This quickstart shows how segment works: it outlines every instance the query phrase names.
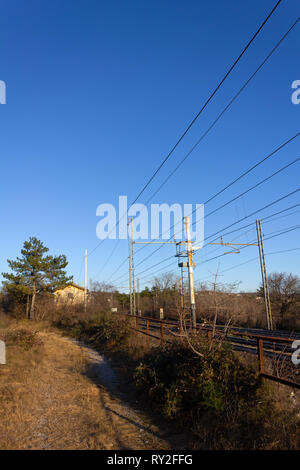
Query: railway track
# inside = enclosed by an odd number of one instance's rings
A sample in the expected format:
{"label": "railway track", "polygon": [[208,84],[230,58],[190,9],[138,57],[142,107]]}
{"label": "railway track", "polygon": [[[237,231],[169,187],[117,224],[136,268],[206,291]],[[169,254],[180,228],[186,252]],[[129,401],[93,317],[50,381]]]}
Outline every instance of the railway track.
{"label": "railway track", "polygon": [[[233,349],[240,352],[254,354],[258,356],[259,372],[262,377],[300,390],[300,368],[293,364],[291,358],[293,351],[292,345],[295,340],[300,340],[300,334],[291,332],[248,328],[232,327],[225,332],[226,342],[230,343]],[[126,315],[135,319],[135,331],[148,336],[148,345],[149,343],[149,337],[154,338],[161,342],[171,342],[174,338],[182,336],[179,326],[177,322],[137,316],[133,315]],[[264,359],[266,357],[273,360],[282,368],[283,363],[287,366],[287,370],[292,370],[293,381],[288,379],[273,375],[265,372]],[[196,330],[211,336],[212,328],[204,324],[197,324]],[[225,327],[221,325],[217,325],[215,335],[220,337],[224,331]],[[187,325],[187,329],[190,329],[190,325]]]}
{"label": "railway track", "polygon": [[[232,345],[235,350],[257,354],[257,336],[275,338],[273,337],[285,339],[300,340],[300,334],[277,330],[270,330],[234,327],[229,329],[228,333],[226,335],[226,340]],[[290,343],[283,343],[275,342],[271,340],[263,339],[263,349],[267,356],[272,357],[281,355],[290,357],[294,350],[292,348]],[[174,322],[165,322],[165,338],[169,338],[179,336],[179,326]],[[160,336],[160,323],[154,320],[149,319],[149,331],[155,335],[158,332]],[[142,328],[146,333],[146,324],[147,320],[144,318],[138,319],[139,328]],[[210,330],[203,325],[198,325],[199,330],[206,331]],[[219,325],[215,328],[222,333],[225,327]],[[230,332],[237,333],[239,335],[232,334]]]}

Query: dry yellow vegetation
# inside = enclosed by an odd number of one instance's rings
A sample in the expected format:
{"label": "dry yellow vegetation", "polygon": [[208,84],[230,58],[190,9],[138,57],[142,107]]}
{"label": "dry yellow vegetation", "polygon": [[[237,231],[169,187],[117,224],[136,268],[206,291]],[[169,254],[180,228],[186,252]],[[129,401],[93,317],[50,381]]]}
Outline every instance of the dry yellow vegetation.
{"label": "dry yellow vegetation", "polygon": [[7,341],[7,365],[0,365],[0,449],[131,449],[170,449],[169,443],[160,436],[158,428],[142,413],[129,407],[117,394],[112,393],[101,383],[94,358],[89,353],[90,351],[56,332],[44,330],[34,334],[32,325],[26,323],[0,328],[0,338]]}

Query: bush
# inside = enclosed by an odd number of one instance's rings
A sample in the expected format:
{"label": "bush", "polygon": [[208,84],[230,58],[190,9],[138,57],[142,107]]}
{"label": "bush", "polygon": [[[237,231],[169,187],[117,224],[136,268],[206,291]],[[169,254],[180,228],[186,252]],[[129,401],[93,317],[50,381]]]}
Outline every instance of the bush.
{"label": "bush", "polygon": [[[202,352],[203,357],[198,356],[183,342],[172,343],[159,353],[153,350],[147,355],[137,368],[135,374],[136,386],[167,419],[176,421],[187,426],[193,430],[195,436],[201,435],[201,446],[216,448],[251,448],[254,440],[258,441],[263,434],[263,422],[270,418],[273,412],[273,407],[270,397],[253,367],[244,364],[228,347],[224,345],[210,353],[208,344],[202,341],[196,348]],[[219,437],[222,436],[222,444]]]}
{"label": "bush", "polygon": [[184,427],[192,438],[192,446],[199,449],[292,449],[299,448],[299,425],[298,410],[284,410],[281,401],[274,396],[268,384],[262,383],[256,369],[224,343],[215,343],[212,349],[206,339],[195,340],[193,345],[203,356],[196,355],[186,342],[176,341],[163,347],[152,348],[150,352],[146,352],[145,341],[133,333],[130,328],[131,320],[123,316],[101,313],[85,318],[79,316],[61,318],[58,325],[70,335],[87,342],[113,360],[126,383],[130,384],[129,391],[134,382],[138,393],[143,394],[147,402],[165,418],[171,421],[180,428]]}
{"label": "bush", "polygon": [[67,330],[70,335],[77,338],[90,343],[97,348],[105,348],[110,349],[119,348],[129,339],[131,332],[129,321],[126,317],[115,316],[109,313],[99,313],[86,320],[82,319],[66,317],[60,319],[56,326]]}
{"label": "bush", "polygon": [[99,317],[95,325],[90,326],[86,327],[84,332],[92,343],[100,347],[102,346],[106,346],[111,348],[118,347],[126,342],[131,332],[129,324],[128,319],[125,318],[115,317],[109,314],[106,314]]}
{"label": "bush", "polygon": [[37,331],[28,330],[23,328],[16,329],[10,330],[4,335],[4,339],[7,344],[15,345],[20,347],[26,351],[31,349],[34,347],[43,345],[41,338],[37,337],[38,333]]}

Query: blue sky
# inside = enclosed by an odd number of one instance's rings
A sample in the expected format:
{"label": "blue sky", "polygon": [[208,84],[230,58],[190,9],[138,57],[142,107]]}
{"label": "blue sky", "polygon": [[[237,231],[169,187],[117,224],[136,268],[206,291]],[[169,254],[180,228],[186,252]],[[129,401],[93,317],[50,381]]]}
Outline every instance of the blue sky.
{"label": "blue sky", "polygon": [[[69,271],[78,283],[83,283],[82,259],[86,247],[90,252],[99,242],[96,236],[96,207],[102,203],[117,203],[119,195],[126,195],[132,201],[176,141],[276,2],[270,0],[232,1],[131,1],[3,0],[0,23],[0,78],[7,84],[7,104],[0,105],[1,205],[2,222],[0,272],[7,270],[6,259],[17,257],[25,239],[32,235],[41,239],[53,254],[65,253],[69,261]],[[202,203],[237,176],[299,131],[300,106],[291,103],[292,82],[300,78],[299,62],[300,28],[298,24],[229,110],[173,177],[152,200],[157,203]],[[300,9],[298,0],[285,0],[279,7],[206,110],[138,202],[145,202],[205,130],[299,15]],[[206,220],[205,233],[210,234],[299,187],[299,162]],[[299,156],[300,137],[204,208],[209,212]],[[106,281],[127,255],[127,241],[119,242],[108,264],[104,265],[117,242],[107,239],[88,259],[89,279]],[[223,252],[222,248],[207,246],[197,256],[196,280],[207,279],[220,263],[220,272],[257,256],[257,247],[249,247],[237,255],[229,255],[207,263],[200,262]],[[224,272],[223,282],[241,281],[240,290],[255,289],[260,281],[258,260]],[[300,250],[267,256],[268,271],[289,271],[299,274]],[[266,241],[265,253],[300,247],[299,230]],[[264,235],[298,225],[300,211],[263,225]],[[257,215],[263,217],[300,202],[298,193]],[[140,271],[173,254],[175,248],[167,246],[141,265]],[[126,262],[112,279],[119,285],[128,285]],[[232,235],[242,242],[251,242],[255,237],[254,223],[249,232],[241,231]],[[137,263],[154,249],[148,246],[137,257]],[[142,286],[150,280],[154,270],[149,269],[141,282]],[[177,272],[175,257],[172,266],[165,269]],[[255,215],[244,223],[255,221]]]}

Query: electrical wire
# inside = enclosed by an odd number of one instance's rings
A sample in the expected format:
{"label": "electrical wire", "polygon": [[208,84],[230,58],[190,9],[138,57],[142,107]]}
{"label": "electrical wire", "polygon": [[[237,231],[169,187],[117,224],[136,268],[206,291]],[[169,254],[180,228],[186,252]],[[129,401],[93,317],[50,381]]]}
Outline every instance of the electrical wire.
{"label": "electrical wire", "polygon": [[[256,214],[265,209],[270,207],[295,194],[300,190],[299,188],[286,194],[266,205],[254,211],[240,219],[225,227],[219,230],[213,234],[206,237],[206,241],[217,234],[227,229]],[[300,204],[295,204],[285,209],[283,209],[263,218],[262,220],[265,220],[274,216],[280,214],[284,212],[300,205]],[[223,232],[223,236],[226,236],[230,234],[248,227],[254,223],[251,223],[233,230],[224,234]],[[151,266],[150,269],[168,260],[169,259],[173,258],[173,255]],[[123,274],[111,282],[115,282],[125,277],[125,274]],[[220,237],[218,237],[214,239],[213,238],[212,242],[216,241]],[[203,248],[210,244],[206,243]]]}
{"label": "electrical wire", "polygon": [[[212,123],[208,128],[200,137],[197,141],[181,160],[175,168],[167,177],[147,201],[146,206],[153,198],[171,178],[177,171],[180,167],[197,147],[206,136],[214,127],[220,119],[226,112],[259,71],[273,54],[284,40],[287,36],[293,29],[299,21],[299,16],[297,19],[288,30],[281,38],[278,42],[254,72],[233,97],[222,111]],[[215,197],[223,192],[223,190],[219,193],[217,193]]]}
{"label": "electrical wire", "polygon": [[[174,152],[175,150],[194,124],[226,80],[239,62],[258,35],[280,4],[282,0],[278,0],[272,9],[264,20],[260,26],[253,35],[237,58],[230,67],[222,79],[198,112],[194,117],[185,130],[155,171],[151,176],[143,187],[130,205],[129,208],[137,201],[156,176],[161,169],[165,164]],[[94,253],[97,248],[103,243],[105,239],[102,239],[96,246],[96,247],[89,252],[89,256]],[[119,220],[115,225],[111,231],[112,231],[119,225]]]}

